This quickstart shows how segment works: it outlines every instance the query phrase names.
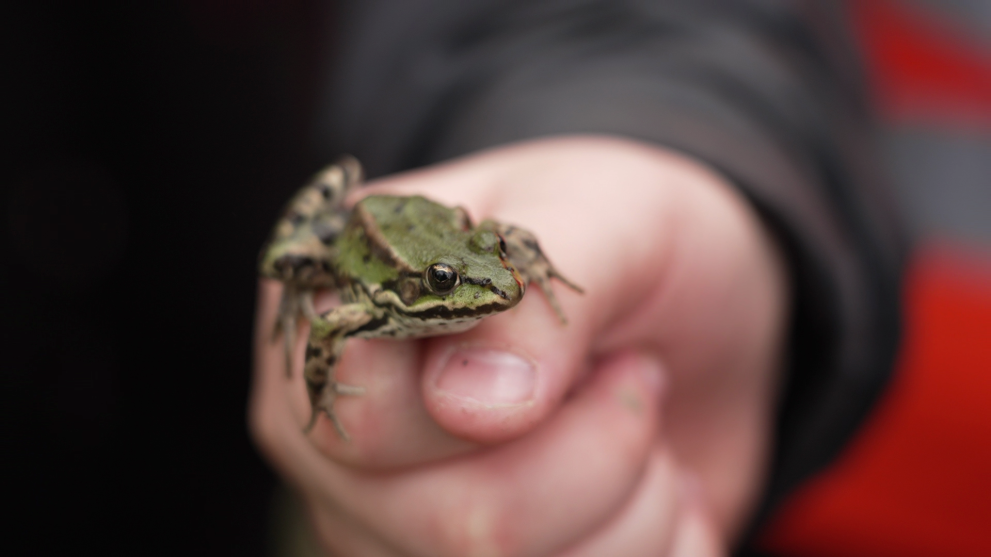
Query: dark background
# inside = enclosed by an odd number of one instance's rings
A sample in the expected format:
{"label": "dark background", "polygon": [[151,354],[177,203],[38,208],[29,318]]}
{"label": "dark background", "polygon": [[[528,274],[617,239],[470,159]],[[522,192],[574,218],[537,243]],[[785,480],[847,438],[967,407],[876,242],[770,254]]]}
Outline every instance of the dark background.
{"label": "dark background", "polygon": [[190,0],[186,2],[16,2],[2,9],[3,97],[2,261],[0,268],[2,331],[3,452],[7,506],[18,518],[8,518],[3,553],[51,555],[92,548],[104,555],[261,555],[268,552],[269,505],[275,478],[253,448],[246,430],[257,253],[280,206],[307,177],[336,154],[314,152],[310,126],[332,13],[309,2]]}
{"label": "dark background", "polygon": [[[0,325],[0,437],[7,519],[0,554],[50,555],[93,549],[104,555],[268,555],[273,478],[248,439],[245,416],[249,382],[257,252],[280,206],[305,178],[339,153],[319,151],[313,128],[324,73],[333,50],[335,13],[314,0],[174,0],[163,2],[31,2],[24,0],[0,8]],[[920,242],[964,251],[973,261],[991,261],[991,103],[987,59],[991,13],[985,0],[878,0],[860,5],[859,30],[878,108],[886,122],[880,141],[910,230]],[[841,515],[871,535],[884,535],[876,515],[873,522],[844,511]],[[822,540],[836,540],[835,521],[825,521],[822,537],[798,537],[820,553]],[[932,476],[921,475],[893,493],[933,482]],[[930,444],[913,429],[912,446]],[[853,486],[866,498],[874,482]],[[917,48],[903,35],[915,28]],[[958,374],[973,393],[964,368]],[[959,462],[946,466],[960,475]]]}

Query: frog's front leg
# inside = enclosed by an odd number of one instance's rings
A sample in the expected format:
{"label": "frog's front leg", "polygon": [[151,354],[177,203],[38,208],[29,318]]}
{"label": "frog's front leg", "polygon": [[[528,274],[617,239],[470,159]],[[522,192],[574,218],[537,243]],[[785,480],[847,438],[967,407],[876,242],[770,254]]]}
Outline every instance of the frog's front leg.
{"label": "frog's front leg", "polygon": [[492,230],[498,234],[505,242],[504,250],[510,262],[516,269],[527,284],[534,283],[542,290],[553,309],[563,324],[567,322],[566,317],[557,300],[551,288],[550,281],[552,277],[557,279],[576,292],[583,294],[583,289],[564,277],[551,263],[543,253],[533,233],[521,228],[491,220],[481,222],[480,227]]}
{"label": "frog's front leg", "polygon": [[303,431],[307,433],[313,428],[321,412],[326,414],[343,440],[348,441],[349,437],[334,411],[334,403],[338,396],[357,396],[364,393],[364,388],[337,383],[335,376],[336,369],[344,348],[347,338],[372,321],[384,317],[373,312],[376,310],[365,304],[353,303],[343,305],[311,319],[311,331],[306,352],[306,359],[304,367],[304,376],[311,405],[311,419]]}

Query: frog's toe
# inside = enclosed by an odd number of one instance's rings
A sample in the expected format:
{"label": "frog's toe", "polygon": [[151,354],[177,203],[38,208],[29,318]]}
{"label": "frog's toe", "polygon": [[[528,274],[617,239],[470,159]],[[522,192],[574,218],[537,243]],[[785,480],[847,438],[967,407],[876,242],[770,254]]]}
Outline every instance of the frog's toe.
{"label": "frog's toe", "polygon": [[310,420],[303,430],[303,434],[307,434],[313,429],[317,422],[321,413],[325,414],[332,423],[335,429],[344,441],[349,441],[350,438],[336,414],[334,410],[334,400],[337,396],[336,392],[328,397],[324,397],[324,400],[312,406]]}
{"label": "frog's toe", "polygon": [[300,295],[291,285],[285,285],[274,326],[271,340],[274,344],[282,337],[285,362],[286,377],[292,377],[292,351],[295,343],[297,328],[297,316],[300,310],[299,301]]}
{"label": "frog's toe", "polygon": [[332,423],[336,431],[343,441],[350,442],[350,437],[346,430],[333,409],[332,404],[324,406],[317,406],[312,409],[311,417],[309,422],[303,430],[303,434],[308,434],[314,427],[321,413],[324,413]]}
{"label": "frog's toe", "polygon": [[549,271],[548,276],[556,279],[572,290],[580,294],[584,294],[584,289],[571,281],[559,273],[555,268],[551,267]]}
{"label": "frog's toe", "polygon": [[294,316],[286,316],[281,320],[282,324],[281,327],[283,335],[283,347],[285,366],[286,378],[292,378],[292,370],[293,350],[295,343],[296,320]]}
{"label": "frog's toe", "polygon": [[543,276],[539,276],[533,279],[533,280],[544,294],[548,302],[558,317],[562,325],[567,325],[567,318],[556,297],[551,287],[549,279]]}
{"label": "frog's toe", "polygon": [[308,434],[312,430],[315,425],[320,414],[320,409],[314,406],[311,410],[311,416],[309,421],[307,425],[302,430],[304,434]]}
{"label": "frog's toe", "polygon": [[327,414],[333,425],[338,434],[344,442],[350,442],[350,437],[340,421],[336,415],[332,412],[327,411]]}
{"label": "frog's toe", "polygon": [[333,388],[338,395],[345,396],[362,396],[365,392],[365,388],[356,386],[346,385],[339,383],[333,383]]}
{"label": "frog's toe", "polygon": [[356,386],[346,385],[333,381],[328,383],[319,399],[313,404],[310,421],[303,430],[304,434],[312,430],[316,423],[321,413],[325,414],[332,423],[339,436],[346,442],[350,442],[350,437],[340,421],[334,410],[334,404],[338,396],[362,396],[365,392],[365,388]]}

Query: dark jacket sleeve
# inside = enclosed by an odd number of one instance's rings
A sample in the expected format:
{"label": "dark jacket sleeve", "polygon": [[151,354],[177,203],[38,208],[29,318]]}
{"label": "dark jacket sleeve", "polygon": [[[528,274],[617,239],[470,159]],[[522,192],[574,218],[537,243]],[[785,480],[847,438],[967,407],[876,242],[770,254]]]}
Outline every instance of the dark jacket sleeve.
{"label": "dark jacket sleeve", "polygon": [[527,1],[364,0],[346,5],[337,20],[338,31],[327,108],[320,121],[328,154],[349,151],[365,162],[372,176],[419,166],[486,147],[539,136],[579,133],[613,134],[659,144],[683,152],[720,171],[746,195],[775,232],[787,252],[795,292],[789,370],[780,403],[774,467],[755,526],[765,519],[790,491],[834,459],[862,421],[889,377],[899,336],[899,288],[902,265],[902,247],[882,185],[853,53],[834,2],[585,0]]}

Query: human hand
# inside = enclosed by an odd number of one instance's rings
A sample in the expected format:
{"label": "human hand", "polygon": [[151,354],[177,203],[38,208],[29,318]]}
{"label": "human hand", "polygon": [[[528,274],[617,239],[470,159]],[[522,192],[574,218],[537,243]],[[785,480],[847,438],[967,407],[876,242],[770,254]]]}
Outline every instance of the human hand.
{"label": "human hand", "polygon": [[[323,418],[307,437],[300,432],[310,413],[300,373],[286,381],[279,347],[269,342],[280,287],[274,283],[262,283],[256,338],[256,373],[250,413],[253,432],[263,451],[304,500],[324,545],[342,555],[720,555],[739,532],[760,490],[769,446],[775,387],[785,335],[788,293],[783,264],[773,243],[752,210],[722,178],[680,155],[634,142],[600,137],[575,137],[521,143],[383,180],[360,193],[420,193],[446,205],[464,205],[476,222],[489,217],[531,229],[558,270],[587,290],[583,297],[553,285],[570,323],[563,327],[536,288],[512,311],[491,317],[464,334],[411,341],[350,340],[336,375],[342,383],[366,387],[363,397],[339,399],[335,409],[354,439],[346,444]],[[294,367],[302,370],[302,334]],[[334,302],[318,298],[319,311]]]}

